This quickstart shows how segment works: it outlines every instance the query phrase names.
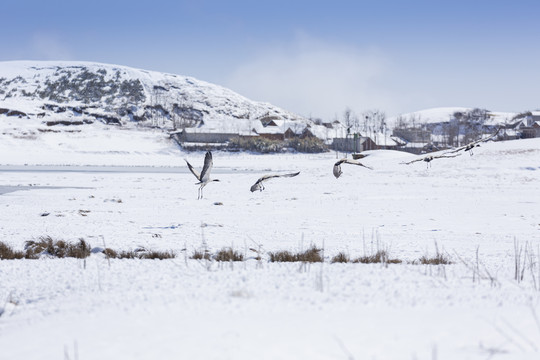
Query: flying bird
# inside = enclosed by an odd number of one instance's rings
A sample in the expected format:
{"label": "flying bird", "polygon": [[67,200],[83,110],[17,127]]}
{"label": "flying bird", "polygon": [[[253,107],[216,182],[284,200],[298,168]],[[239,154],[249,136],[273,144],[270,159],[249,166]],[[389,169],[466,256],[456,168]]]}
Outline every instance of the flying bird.
{"label": "flying bird", "polygon": [[416,159],[405,163],[403,163],[408,165],[413,163],[415,162],[422,161],[426,162],[428,167],[431,166],[430,162],[435,159],[444,158],[451,158],[456,157],[462,155],[460,154],[445,156],[445,154],[443,154],[441,155],[436,156],[432,155],[428,155],[422,158]]}
{"label": "flying bird", "polygon": [[219,179],[210,179],[210,173],[212,169],[213,165],[212,155],[210,151],[207,151],[205,155],[204,164],[200,175],[197,170],[195,170],[191,164],[185,159],[185,160],[191,173],[200,181],[195,185],[200,185],[198,192],[198,199],[203,199],[203,188],[209,183],[214,181],[219,182]]}
{"label": "flying bird", "polygon": [[342,172],[341,168],[341,164],[345,163],[349,164],[362,166],[367,168],[373,170],[372,168],[365,165],[364,165],[358,161],[357,161],[350,159],[345,158],[338,161],[334,164],[333,169],[333,173],[336,178],[338,178],[341,176]]}
{"label": "flying bird", "polygon": [[451,151],[446,152],[449,153],[455,153],[461,151],[461,150],[468,151],[470,156],[474,155],[473,154],[473,149],[476,147],[480,147],[480,143],[488,141],[495,137],[499,132],[502,128],[500,126],[495,133],[486,138],[479,139],[470,143],[455,149]]}
{"label": "flying bird", "polygon": [[261,191],[265,189],[264,185],[263,183],[268,180],[273,178],[282,177],[293,177],[299,175],[300,172],[295,172],[297,173],[281,174],[269,175],[265,175],[258,179],[256,183],[255,184],[251,186],[250,191],[253,192],[258,190]]}

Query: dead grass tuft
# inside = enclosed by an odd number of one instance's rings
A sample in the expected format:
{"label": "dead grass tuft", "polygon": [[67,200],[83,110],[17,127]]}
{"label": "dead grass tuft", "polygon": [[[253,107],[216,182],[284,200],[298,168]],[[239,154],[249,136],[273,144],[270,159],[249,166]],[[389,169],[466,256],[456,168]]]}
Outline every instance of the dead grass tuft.
{"label": "dead grass tuft", "polygon": [[[49,236],[43,236],[36,240],[32,240],[25,242],[25,251],[15,251],[7,244],[0,242],[0,259],[37,259],[42,255],[46,255],[59,258],[75,258],[84,259],[91,255],[91,246],[82,237],[75,243],[67,242],[63,240],[55,240]],[[110,248],[106,248],[101,252],[109,259],[171,259],[177,256],[172,250],[166,251],[147,250],[143,248],[129,251],[118,251]]]}
{"label": "dead grass tuft", "polygon": [[353,263],[366,263],[364,264],[372,263],[395,264],[402,263],[402,260],[398,259],[391,259],[389,256],[388,251],[384,250],[378,250],[375,254],[371,255],[366,255],[353,260]]}
{"label": "dead grass tuft", "polygon": [[419,263],[425,265],[442,265],[451,264],[453,263],[449,258],[443,251],[440,251],[437,242],[435,242],[435,256],[431,257],[429,257],[425,255],[421,257],[418,261],[413,261],[413,264]]}
{"label": "dead grass tuft", "polygon": [[423,256],[419,259],[419,263],[421,264],[428,265],[441,265],[452,264],[452,262],[448,257],[441,253],[437,253],[434,257]]}
{"label": "dead grass tuft", "polygon": [[350,256],[342,252],[340,252],[331,259],[331,263],[346,263],[350,262]]}
{"label": "dead grass tuft", "polygon": [[322,249],[317,248],[314,244],[312,247],[303,252],[298,254],[299,261],[306,262],[314,263],[315,262],[323,262],[323,259],[320,253]]}
{"label": "dead grass tuft", "polygon": [[164,251],[150,250],[152,251],[147,251],[139,253],[139,258],[142,259],[157,259],[161,260],[166,259],[171,259],[176,257],[176,254],[172,251]]}
{"label": "dead grass tuft", "polygon": [[103,253],[107,258],[120,259],[159,259],[159,260],[176,258],[176,254],[172,250],[168,251],[162,251],[141,249],[125,251],[117,251],[110,248],[106,248]]}
{"label": "dead grass tuft", "polygon": [[116,258],[121,259],[133,259],[140,258],[140,254],[132,250],[123,250],[125,251],[120,251],[116,252]]}
{"label": "dead grass tuft", "polygon": [[13,250],[13,248],[9,245],[3,242],[0,242],[0,260],[8,260],[19,259],[28,258],[26,252]]}
{"label": "dead grass tuft", "polygon": [[216,254],[215,259],[217,261],[221,261],[225,262],[232,261],[243,261],[244,258],[243,254],[240,253],[236,251],[231,248],[223,248]]}
{"label": "dead grass tuft", "polygon": [[25,249],[28,256],[37,257],[42,254],[46,254],[52,256],[60,258],[70,257],[83,259],[89,256],[91,252],[91,246],[81,237],[77,243],[69,243],[63,240],[55,240],[48,236],[42,236],[36,241],[31,240],[25,243]]}
{"label": "dead grass tuft", "polygon": [[308,262],[312,263],[317,262],[321,262],[324,260],[320,254],[321,250],[314,245],[311,246],[311,247],[303,252],[293,253],[287,251],[269,252],[270,262]]}
{"label": "dead grass tuft", "polygon": [[117,258],[118,254],[117,251],[114,250],[110,248],[106,248],[103,250],[103,254],[108,258]]}
{"label": "dead grass tuft", "polygon": [[74,244],[67,244],[65,257],[72,257],[76,258],[83,259],[87,257],[91,254],[91,246],[82,238],[80,238],[78,242]]}
{"label": "dead grass tuft", "polygon": [[273,262],[293,262],[298,261],[296,255],[286,250],[285,251],[271,252],[269,252],[270,261]]}
{"label": "dead grass tuft", "polygon": [[199,260],[209,260],[211,259],[210,255],[208,251],[200,251],[196,250],[190,258],[192,259]]}

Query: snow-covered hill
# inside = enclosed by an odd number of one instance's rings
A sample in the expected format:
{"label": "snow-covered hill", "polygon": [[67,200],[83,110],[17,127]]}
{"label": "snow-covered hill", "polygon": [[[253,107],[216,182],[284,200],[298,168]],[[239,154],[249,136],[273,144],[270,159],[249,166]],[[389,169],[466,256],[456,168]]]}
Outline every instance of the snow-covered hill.
{"label": "snow-covered hill", "polygon": [[83,124],[98,121],[110,124],[120,124],[128,127],[135,124],[155,126],[167,129],[173,128],[174,121],[179,126],[203,126],[219,131],[236,132],[251,131],[256,120],[267,117],[278,120],[309,122],[308,120],[267,103],[252,101],[228,89],[189,77],[131,68],[124,66],[85,62],[33,61],[0,62],[0,116],[17,116],[23,118],[38,118],[49,125],[74,123]]}
{"label": "snow-covered hill", "polygon": [[[455,113],[459,113],[463,114],[472,112],[475,108],[459,107],[440,107],[436,108],[426,109],[404,114],[390,118],[388,122],[391,126],[396,126],[400,121],[403,121],[411,126],[415,125],[439,123],[447,122],[456,117]],[[491,125],[508,124],[519,113],[494,111],[486,110],[486,125]]]}

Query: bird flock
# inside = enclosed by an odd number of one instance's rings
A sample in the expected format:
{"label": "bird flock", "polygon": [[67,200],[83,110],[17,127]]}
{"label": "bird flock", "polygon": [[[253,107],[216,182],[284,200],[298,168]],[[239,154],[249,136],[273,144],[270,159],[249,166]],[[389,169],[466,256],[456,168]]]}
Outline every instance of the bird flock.
{"label": "bird flock", "polygon": [[[451,150],[439,155],[433,155],[429,154],[411,161],[402,163],[408,165],[413,163],[422,161],[427,163],[428,169],[431,165],[431,161],[435,159],[448,158],[453,158],[461,155],[460,151],[468,152],[472,156],[474,147],[479,147],[481,142],[489,141],[497,135],[500,128],[494,134],[486,138],[480,139],[455,149]],[[211,182],[218,182],[221,180],[209,178],[213,165],[213,160],[211,151],[206,151],[203,167],[200,173],[185,159],[189,169],[198,181],[195,185],[200,185],[198,189],[198,199],[203,199],[203,188]],[[271,179],[277,178],[296,177],[301,173],[296,171],[295,173],[279,174],[266,174],[259,178],[250,188],[250,192],[261,191],[265,189],[264,183]],[[363,164],[358,160],[343,158],[334,163],[333,168],[333,174],[337,180],[343,173],[341,167],[343,164],[347,164],[359,166],[372,170],[372,168]]]}

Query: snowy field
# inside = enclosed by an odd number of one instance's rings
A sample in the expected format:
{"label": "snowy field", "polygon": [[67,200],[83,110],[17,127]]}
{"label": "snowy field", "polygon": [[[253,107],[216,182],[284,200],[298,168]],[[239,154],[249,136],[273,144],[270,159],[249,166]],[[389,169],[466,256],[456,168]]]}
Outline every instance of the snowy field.
{"label": "snowy field", "polygon": [[[336,153],[266,155],[214,152],[213,177],[221,180],[205,187],[203,200],[197,200],[197,182],[185,165],[184,158],[200,169],[205,154],[201,152],[182,153],[160,132],[97,129],[97,124],[80,133],[35,133],[4,121],[0,144],[0,240],[21,251],[25,241],[45,236],[74,242],[82,237],[93,246],[130,251],[138,247],[174,251],[178,256],[171,260],[108,260],[98,253],[86,259],[0,260],[0,359],[435,359],[540,359],[540,139],[482,144],[473,155],[434,160],[428,169],[423,161],[406,166],[400,163],[416,158],[410,154],[388,151],[374,151],[361,161],[375,170],[343,164],[343,174],[338,180],[331,174]],[[324,249],[324,264],[269,263],[267,252],[282,250],[299,251],[313,244]],[[330,258],[342,251],[354,258],[375,252],[378,247],[388,249],[391,257],[402,260],[403,264],[330,264]],[[246,255],[246,261],[229,264],[187,259],[205,245],[213,252],[229,246]],[[250,186],[263,174],[301,171],[298,177],[270,180],[263,192],[249,192]],[[436,246],[455,263],[446,266],[410,264],[423,256],[435,256]],[[515,243],[529,252],[522,254],[523,280],[515,281]],[[264,256],[259,263],[250,248],[260,248]]]}

